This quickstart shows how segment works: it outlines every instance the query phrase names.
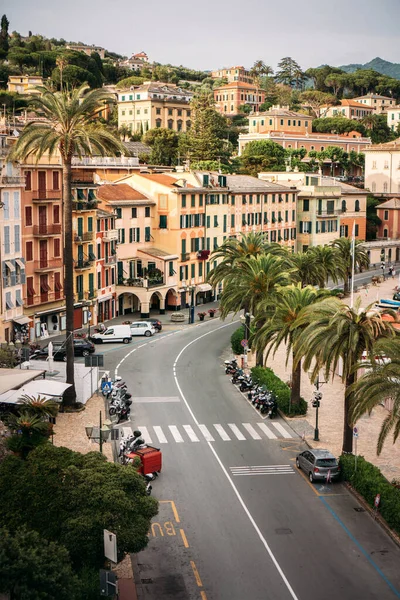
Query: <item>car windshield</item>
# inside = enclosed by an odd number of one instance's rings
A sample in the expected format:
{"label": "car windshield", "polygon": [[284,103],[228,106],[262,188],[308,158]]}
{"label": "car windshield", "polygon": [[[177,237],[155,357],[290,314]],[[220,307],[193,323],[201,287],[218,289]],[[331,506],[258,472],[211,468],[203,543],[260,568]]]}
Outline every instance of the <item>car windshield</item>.
{"label": "car windshield", "polygon": [[319,459],[316,461],[316,465],[319,466],[324,467],[328,467],[337,466],[337,462],[335,458],[322,458],[324,459]]}

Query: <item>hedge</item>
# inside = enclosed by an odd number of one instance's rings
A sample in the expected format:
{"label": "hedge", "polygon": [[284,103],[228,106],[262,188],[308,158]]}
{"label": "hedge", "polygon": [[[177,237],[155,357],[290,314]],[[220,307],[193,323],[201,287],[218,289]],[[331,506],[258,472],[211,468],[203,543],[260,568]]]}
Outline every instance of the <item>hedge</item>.
{"label": "hedge", "polygon": [[288,385],[283,382],[273,371],[273,370],[267,367],[258,367],[260,366],[251,368],[251,373],[253,381],[258,384],[264,386],[276,396],[279,409],[286,415],[293,416],[306,414],[307,410],[307,403],[302,397],[299,404],[290,404],[291,391]]}
{"label": "hedge", "polygon": [[245,339],[245,330],[243,325],[242,325],[237,329],[235,330],[231,336],[231,346],[232,350],[235,355],[239,355],[244,353],[244,349],[240,342],[244,339]]}
{"label": "hedge", "polygon": [[351,454],[347,454],[340,457],[340,461],[341,471],[343,479],[349,482],[352,486],[365,500],[372,507],[374,507],[374,501],[377,494],[381,496],[379,508],[379,512],[393,531],[400,535],[400,490],[393,486],[382,474],[379,468],[368,462],[361,456],[357,456],[357,471],[355,471],[355,456]]}

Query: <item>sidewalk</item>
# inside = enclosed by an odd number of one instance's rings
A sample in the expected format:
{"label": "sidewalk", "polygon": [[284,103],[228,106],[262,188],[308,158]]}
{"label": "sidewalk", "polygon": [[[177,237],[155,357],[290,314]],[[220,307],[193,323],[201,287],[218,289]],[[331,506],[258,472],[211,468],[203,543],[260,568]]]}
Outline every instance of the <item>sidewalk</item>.
{"label": "sidewalk", "polygon": [[[307,416],[287,419],[292,428],[309,443],[311,447],[328,449],[337,456],[341,454],[344,414],[344,386],[340,378],[336,376],[320,387],[323,396],[319,410],[319,442],[313,441],[316,412],[310,401],[315,387],[310,382],[306,372],[302,371],[301,395],[308,403]],[[388,412],[382,405],[374,409],[370,416],[366,414],[358,422],[357,454],[362,455],[370,462],[379,467],[386,478],[390,481],[394,478],[400,479],[400,444],[393,444],[392,433],[388,436],[380,456],[376,456],[376,444],[382,423]],[[361,289],[354,295],[355,299],[361,295],[363,308],[380,299],[392,299],[394,288],[398,283],[397,275],[394,280],[389,279],[376,286]],[[291,359],[286,367],[286,348],[282,345],[274,356],[269,358],[267,364],[285,382],[290,380],[291,372]],[[349,303],[350,299],[346,297],[345,302]]]}

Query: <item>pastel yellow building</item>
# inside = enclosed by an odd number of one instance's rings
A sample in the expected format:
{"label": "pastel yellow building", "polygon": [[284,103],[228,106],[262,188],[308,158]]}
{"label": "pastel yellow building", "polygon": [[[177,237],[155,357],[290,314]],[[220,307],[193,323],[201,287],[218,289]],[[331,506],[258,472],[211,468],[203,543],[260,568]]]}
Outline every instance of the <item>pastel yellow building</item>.
{"label": "pastel yellow building", "polygon": [[27,75],[9,75],[8,81],[7,88],[9,92],[13,92],[21,94],[34,94],[38,92],[35,90],[36,86],[43,86],[43,79],[41,76]]}

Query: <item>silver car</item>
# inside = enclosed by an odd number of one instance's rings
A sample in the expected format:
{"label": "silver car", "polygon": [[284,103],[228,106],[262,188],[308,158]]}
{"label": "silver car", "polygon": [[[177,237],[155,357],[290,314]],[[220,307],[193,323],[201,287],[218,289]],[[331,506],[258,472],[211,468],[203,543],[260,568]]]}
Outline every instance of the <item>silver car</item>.
{"label": "silver car", "polygon": [[337,479],[340,474],[340,468],[337,460],[332,453],[327,450],[312,449],[314,450],[307,450],[297,455],[296,460],[296,467],[306,472],[310,481],[313,482],[319,480],[326,480],[329,472],[330,479]]}
{"label": "silver car", "polygon": [[153,326],[151,322],[141,321],[139,322],[134,322],[130,324],[130,330],[132,336],[140,336],[145,335],[143,336],[149,337],[155,334],[157,330]]}

